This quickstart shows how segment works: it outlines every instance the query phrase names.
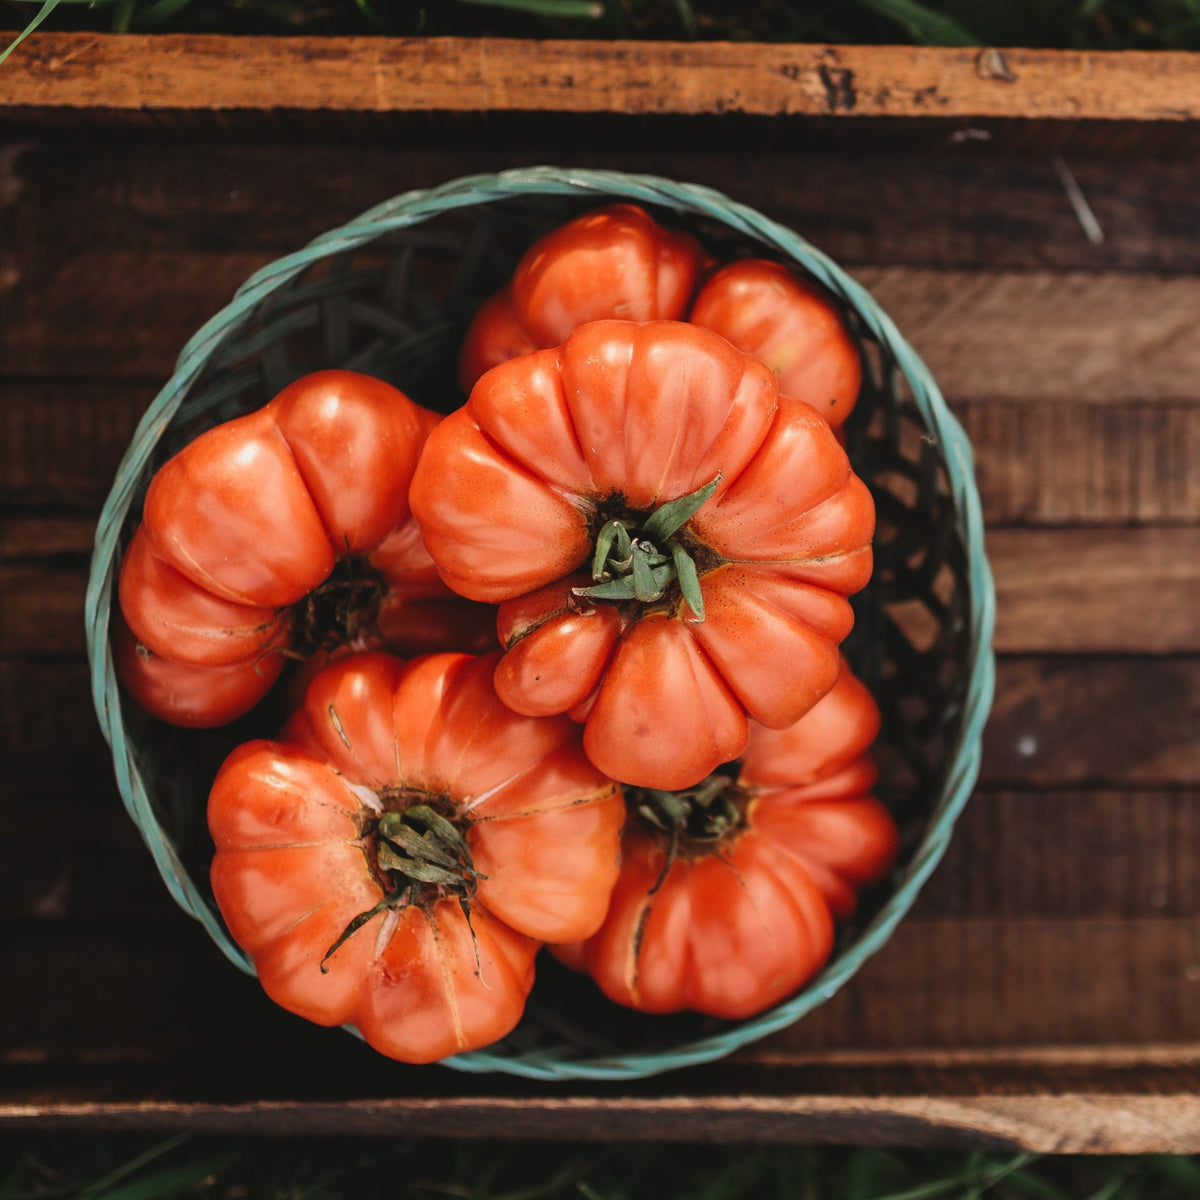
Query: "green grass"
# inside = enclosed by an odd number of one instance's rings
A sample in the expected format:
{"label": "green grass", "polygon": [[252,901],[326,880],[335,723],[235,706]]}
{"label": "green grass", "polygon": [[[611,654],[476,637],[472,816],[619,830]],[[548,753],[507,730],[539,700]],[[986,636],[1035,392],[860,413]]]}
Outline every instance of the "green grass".
{"label": "green grass", "polygon": [[380,1196],[393,1200],[749,1200],[1083,1200],[1171,1200],[1200,1197],[1200,1166],[1185,1157],[1101,1158],[943,1151],[695,1145],[684,1148],[651,1145],[412,1141],[220,1139],[209,1138],[9,1134],[0,1139],[0,1200],[169,1200],[174,1197],[205,1197],[214,1200],[324,1200]]}

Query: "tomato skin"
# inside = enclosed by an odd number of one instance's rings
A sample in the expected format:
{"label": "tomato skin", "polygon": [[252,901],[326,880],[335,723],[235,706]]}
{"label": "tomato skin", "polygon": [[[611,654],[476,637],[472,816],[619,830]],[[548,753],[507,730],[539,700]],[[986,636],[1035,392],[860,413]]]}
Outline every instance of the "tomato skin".
{"label": "tomato skin", "polygon": [[[616,878],[624,807],[618,788],[593,767],[582,752],[578,727],[564,717],[537,719],[512,714],[497,698],[491,684],[496,658],[441,653],[407,663],[381,653],[364,653],[334,663],[312,679],[303,704],[276,740],[245,743],[226,759],[211,790],[207,815],[216,850],[211,872],[214,896],[234,940],[253,958],[266,992],[280,1005],[322,1025],[353,1023],[377,1050],[405,1061],[425,1062],[490,1043],[516,1025],[532,982],[534,954],[545,939],[574,940],[599,928]],[[439,884],[407,902],[401,897],[327,953],[352,920],[384,900],[388,874],[373,866],[368,848],[381,808],[401,811],[414,803],[435,804],[462,829],[479,876],[468,926],[457,897]]]}
{"label": "tomato skin", "polygon": [[[823,417],[802,401],[780,396],[770,371],[711,332],[680,322],[597,321],[579,328],[561,346],[500,365],[482,378],[464,407],[431,433],[414,476],[409,502],[443,581],[466,597],[500,604],[497,626],[506,654],[495,685],[508,706],[527,715],[567,712],[585,722],[584,746],[600,770],[627,783],[668,789],[688,787],[745,750],[750,718],[779,728],[792,724],[832,686],[838,675],[837,646],[853,624],[847,596],[864,586],[870,576],[874,505]],[[705,617],[701,622],[676,593],[646,605],[581,599],[572,589],[590,583],[593,540],[604,513],[617,509],[643,515],[716,480],[715,488],[679,534],[694,553]]]}
{"label": "tomato skin", "polygon": [[[211,726],[239,717],[260,700],[296,644],[290,608],[323,584],[341,558],[360,555],[383,576],[385,594],[376,631],[361,646],[391,639],[405,651],[479,647],[480,612],[450,593],[438,578],[408,509],[407,490],[421,446],[438,419],[380,380],[346,371],[324,371],[302,378],[285,389],[264,408],[208,430],[163,465],[148,489],[143,516],[122,561],[117,590],[123,618],[141,648],[137,659],[121,653],[122,679],[135,700],[155,717],[180,725]],[[419,618],[424,632],[416,638],[396,637]],[[204,670],[211,670],[211,702],[205,703]],[[446,614],[436,615],[436,601],[447,602]],[[453,621],[469,624],[461,635]]]}
{"label": "tomato skin", "polygon": [[746,259],[728,265],[715,272],[699,291],[688,319],[726,337],[732,344],[768,365],[777,374],[781,392],[812,404],[835,428],[843,424],[857,401],[862,379],[861,354],[832,301],[783,265],[766,260]]}
{"label": "tomato skin", "polygon": [[235,720],[265,696],[279,677],[286,662],[281,656],[272,654],[227,664],[196,665],[162,657],[150,650],[133,635],[118,610],[113,616],[113,655],[120,678],[133,697],[147,711],[153,714],[170,712],[174,723],[193,728],[212,728]]}
{"label": "tomato skin", "polygon": [[589,940],[551,950],[566,965],[590,974],[610,1000],[643,1011],[662,1014],[687,1009],[725,1018],[742,1018],[761,1012],[790,995],[823,966],[832,950],[834,922],[852,916],[860,889],[885,877],[894,861],[900,839],[888,810],[869,794],[877,773],[867,748],[880,727],[878,709],[867,691],[845,665],[834,689],[791,728],[776,731],[755,725],[736,781],[745,798],[745,825],[716,843],[688,842],[667,869],[667,838],[631,814],[623,840],[623,867],[603,928]]}
{"label": "tomato skin", "polygon": [[488,369],[520,355],[558,345],[581,324],[598,319],[617,318],[635,321],[683,320],[708,258],[692,236],[662,227],[640,206],[616,203],[587,213],[544,235],[523,255],[508,286],[488,299],[475,316],[465,336],[459,362],[459,379],[466,394]]}

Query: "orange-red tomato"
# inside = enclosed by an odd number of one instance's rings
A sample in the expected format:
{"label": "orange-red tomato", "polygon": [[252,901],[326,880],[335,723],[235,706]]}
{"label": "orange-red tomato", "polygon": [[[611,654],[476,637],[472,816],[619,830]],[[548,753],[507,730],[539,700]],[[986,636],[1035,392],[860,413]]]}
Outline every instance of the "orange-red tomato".
{"label": "orange-red tomato", "polygon": [[755,1015],[792,994],[826,962],[832,947],[834,922],[852,915],[860,888],[882,879],[891,868],[899,844],[896,826],[885,808],[870,795],[877,773],[868,749],[879,728],[878,711],[868,691],[845,667],[835,688],[793,727],[778,732],[755,726],[741,766],[728,775],[718,774],[690,793],[665,796],[629,788],[623,867],[604,926],[588,941],[552,950],[563,961],[590,974],[609,998],[626,1006],[657,1014],[690,1009],[729,1019]]}
{"label": "orange-red tomato", "polygon": [[697,296],[688,319],[724,336],[736,347],[765,363],[777,374],[781,392],[812,404],[835,428],[843,424],[857,401],[863,374],[860,353],[835,306],[827,297],[780,263],[748,258],[723,267],[709,278]]}
{"label": "orange-red tomato", "polygon": [[134,644],[118,631],[116,651],[122,679],[136,700],[156,717],[178,724],[204,727],[223,723],[253,708],[277,678],[287,657],[303,658],[347,645],[357,649],[385,645],[402,652],[481,648],[483,616],[440,584],[409,511],[406,491],[422,444],[439,418],[380,380],[346,371],[323,371],[294,382],[262,409],[206,431],[162,466],[148,489],[142,520],[120,564],[119,604]]}
{"label": "orange-red tomato", "polygon": [[227,758],[212,788],[207,817],[216,848],[211,873],[214,895],[233,938],[253,959],[265,991],[282,1006],[322,1025],[353,1023],[376,1050],[404,1061],[426,1062],[490,1043],[515,1026],[532,982],[534,954],[542,941],[584,937],[600,926],[616,876],[624,807],[617,787],[586,760],[576,726],[566,718],[524,718],[503,706],[491,686],[496,656],[436,655],[406,663],[378,652],[341,659],[318,674],[278,740],[249,742]]}
{"label": "orange-red tomato", "polygon": [[746,749],[749,717],[776,728],[791,725],[833,686],[838,674],[838,645],[853,625],[847,596],[865,584],[870,575],[874,504],[824,419],[807,403],[779,396],[772,372],[711,332],[685,323],[599,321],[581,327],[556,349],[537,352],[496,367],[480,380],[466,405],[432,432],[414,476],[410,499],[424,540],[445,582],[471,599],[501,603],[498,627],[506,653],[497,673],[497,690],[510,707],[529,714],[568,712],[584,722],[588,756],[608,775],[639,786],[687,788]]}
{"label": "orange-red tomato", "polygon": [[699,244],[687,234],[662,228],[641,206],[616,203],[587,213],[542,236],[523,256],[509,284],[482,305],[465,336],[459,359],[459,379],[466,393],[489,368],[532,350],[556,346],[582,323],[607,317],[634,320],[683,319],[707,259]]}

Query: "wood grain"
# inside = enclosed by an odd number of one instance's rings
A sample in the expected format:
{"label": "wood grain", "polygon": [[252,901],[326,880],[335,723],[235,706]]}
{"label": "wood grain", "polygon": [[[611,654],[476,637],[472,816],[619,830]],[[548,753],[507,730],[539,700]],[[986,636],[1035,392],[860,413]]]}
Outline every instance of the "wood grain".
{"label": "wood grain", "polygon": [[[19,141],[0,154],[0,226],[9,244],[37,254],[41,263],[60,262],[96,247],[133,252],[261,250],[283,255],[388,197],[474,173],[549,162],[654,174],[714,186],[801,233],[843,264],[1135,270],[1182,274],[1200,270],[1200,245],[1194,235],[1194,155],[1177,162],[1146,151],[1115,166],[1111,157],[1067,153],[1070,167],[1105,236],[1098,245],[1090,242],[1072,209],[1049,150],[1015,152],[995,138],[950,141],[905,154],[895,145],[857,151],[797,148],[801,132],[769,121],[660,118],[631,130],[628,119],[547,117],[510,129],[492,114],[429,120],[386,145],[360,145],[348,155],[344,144],[206,142],[152,134],[124,141],[118,152],[102,138]],[[87,207],[87,222],[75,220],[81,202]]]}
{"label": "wood grain", "polygon": [[[1053,398],[1107,402],[1195,400],[1200,373],[1200,276],[1162,277],[1121,272],[977,271],[868,266],[855,272],[926,361],[945,394],[952,399]],[[58,264],[27,261],[21,249],[0,251],[0,317],[0,359],[7,375],[81,379],[166,379],[185,340],[230,299],[240,282],[272,257],[260,251],[111,251],[98,246]]]}
{"label": "wood grain", "polygon": [[1177,656],[1166,658],[1086,658],[1065,656],[1054,658],[1002,660],[998,663],[996,698],[985,735],[981,777],[991,785],[1015,787],[1055,787],[1066,783],[1093,786],[1155,787],[1200,782],[1200,740],[1194,736],[1200,725],[1200,659]]}
{"label": "wood grain", "polygon": [[985,543],[996,581],[997,606],[996,649],[1008,653],[1194,653],[1200,650],[1200,527],[1186,526],[1178,528],[992,530]]}
{"label": "wood grain", "polygon": [[114,36],[83,34],[34,34],[8,61],[2,101],[10,106],[128,109],[266,109],[384,111],[519,111],[810,114],[828,115],[1181,120],[1200,114],[1200,90],[1193,56],[1185,53],[1120,53],[903,47],[513,40],[509,39],[272,38],[184,35]]}
{"label": "wood grain", "polygon": [[733,1142],[974,1147],[994,1152],[1024,1150],[1036,1153],[1189,1153],[1200,1144],[1200,1100],[1187,1092],[1159,1095],[1033,1093],[968,1097],[745,1095],[727,1098],[679,1096],[662,1099],[524,1098],[352,1101],[335,1104],[274,1102],[237,1105],[150,1100],[145,1102],[45,1101],[0,1103],[0,1129],[34,1127],[44,1131],[181,1131],[212,1134],[269,1134],[296,1137],[337,1133],[367,1136],[460,1138],[490,1136],[606,1141],[695,1141],[700,1128],[707,1143]]}
{"label": "wood grain", "polygon": [[1090,402],[1086,400],[994,400],[973,398],[951,402],[975,452],[976,476],[986,520],[992,525],[1194,523],[1200,520],[1200,404],[1193,402]]}
{"label": "wood grain", "polygon": [[[908,919],[844,988],[798,1023],[762,1042],[760,1049],[785,1056],[837,1049],[1192,1043],[1200,1041],[1200,918],[1081,917],[1008,919]],[[6,1001],[9,1057],[68,1063],[85,1054],[105,1054],[114,1062],[193,1060],[264,1063],[345,1034],[319,1030],[272,1006],[256,984],[227,962],[199,926],[176,913],[162,918],[104,923],[36,920],[5,923],[6,963],[16,986]],[[618,1036],[624,1024],[586,980],[569,978],[545,961],[539,966],[541,986],[529,1002],[534,1007],[548,1003],[606,1037]],[[632,1026],[659,1048],[682,1035],[670,1020]],[[95,1003],[83,1008],[72,982],[85,978]],[[270,1085],[250,1079],[249,1088],[261,1096]],[[320,1095],[330,1081],[313,1080],[309,1088]],[[692,1023],[683,1036],[699,1036],[705,1027]]]}
{"label": "wood grain", "polygon": [[[987,550],[996,580],[998,611],[995,647],[1008,654],[1074,653],[1089,654],[1119,653],[1130,654],[1200,653],[1200,528],[1151,526],[1137,529],[995,529],[988,534]],[[8,598],[0,614],[0,648],[20,649],[27,654],[83,652],[83,604],[95,523],[89,518],[28,517],[8,520],[0,532],[0,587]]]}
{"label": "wood grain", "polygon": [[[1000,790],[980,788],[958,822],[946,856],[924,889],[913,911],[913,919],[975,919],[1200,917],[1200,793],[1195,790]],[[102,763],[85,787],[81,771],[68,789],[39,784],[37,806],[12,805],[5,818],[5,837],[0,842],[0,876],[7,884],[0,896],[0,921],[30,920],[102,923],[177,916],[174,904],[111,783],[105,788]],[[46,829],[71,831],[57,841],[55,854],[30,854],[29,847],[43,843]]]}
{"label": "wood grain", "polygon": [[[977,481],[988,525],[1114,525],[1186,523],[1200,521],[1200,401],[1103,403],[1058,399],[1048,402],[980,398],[953,402],[951,407],[964,426],[975,452]],[[150,382],[82,383],[59,381],[6,382],[0,377],[0,502],[13,516],[23,512],[97,514],[140,417],[158,389]]]}

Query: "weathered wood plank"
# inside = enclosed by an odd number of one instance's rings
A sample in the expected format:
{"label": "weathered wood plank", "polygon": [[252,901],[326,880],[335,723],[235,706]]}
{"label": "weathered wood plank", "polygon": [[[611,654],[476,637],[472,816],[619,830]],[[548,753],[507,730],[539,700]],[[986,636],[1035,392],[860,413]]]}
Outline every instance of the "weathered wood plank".
{"label": "weathered wood plank", "polygon": [[[998,602],[995,648],[1006,653],[1154,654],[1200,652],[1200,527],[1134,529],[996,529],[988,534],[987,551],[995,574]],[[7,600],[0,610],[0,646],[32,653],[80,653],[83,649],[83,602],[94,528],[90,518],[31,518],[9,519],[0,535],[0,586]]]}
{"label": "weathered wood plank", "polygon": [[[30,274],[20,251],[0,249],[0,363],[7,374],[96,379],[166,380],[185,341],[228,300],[243,280],[273,256],[259,252],[196,253],[168,250],[147,253],[93,250],[49,266],[47,274]],[[35,246],[28,251],[36,268],[40,252]]]}
{"label": "weathered wood plank", "polygon": [[[1200,521],[1200,401],[1102,403],[1068,400],[1008,400],[985,397],[951,402],[972,443],[985,518],[990,525],[1163,524]],[[99,511],[137,422],[157,390],[153,385],[137,383],[0,382],[0,502],[10,511],[91,513]]]}
{"label": "weathered wood plank", "polygon": [[1200,741],[1194,734],[1200,726],[1200,660],[1193,658],[1066,658],[1002,659],[998,664],[996,698],[985,735],[981,778],[990,785],[1019,787],[1064,785],[1147,787],[1200,782]]}
{"label": "weathered wood plank", "polygon": [[34,1127],[41,1131],[143,1131],[224,1134],[407,1136],[450,1138],[500,1137],[605,1141],[695,1142],[701,1134],[708,1145],[740,1142],[820,1145],[957,1146],[1000,1152],[1126,1154],[1195,1152],[1200,1145],[1200,1101],[1183,1086],[1167,1095],[1149,1096],[1119,1091],[1071,1093],[1039,1091],[945,1097],[933,1082],[928,1095],[821,1095],[740,1093],[729,1098],[678,1096],[660,1099],[545,1097],[341,1101],[334,1103],[282,1101],[226,1104],[155,1099],[141,1102],[35,1098],[0,1105],[0,1129]]}
{"label": "weathered wood plank", "polygon": [[157,390],[153,385],[124,382],[77,384],[54,381],[33,383],[0,382],[0,505],[10,513],[17,508],[98,513],[137,423]]}
{"label": "weathered wood plank", "polygon": [[[1200,1041],[1200,920],[1189,918],[1098,918],[1022,920],[908,919],[845,988],[799,1023],[761,1043],[762,1051],[809,1055],[818,1050],[1025,1045],[1131,1044]],[[33,922],[5,923],[9,977],[20,982],[7,1000],[7,1054],[14,1060],[68,1061],[105,1052],[115,1061],[184,1061],[211,1056],[214,1062],[276,1057],[284,1049],[338,1035],[314,1029],[271,1005],[255,984],[224,960],[201,929],[182,916],[114,925]],[[563,1003],[607,1037],[623,1029],[586,980],[569,978],[546,962],[531,1004]],[[680,1036],[685,1025],[651,1021],[654,1042]],[[90,1004],[81,1005],[76,985],[86,979]],[[643,1038],[652,1032],[638,1023]]]}
{"label": "weathered wood plank", "polygon": [[996,579],[997,608],[996,649],[1008,653],[1189,653],[1200,651],[1200,528],[1189,526],[1175,529],[993,530],[987,536],[987,551]]}
{"label": "weathered wood plank", "polygon": [[974,398],[951,403],[975,449],[977,483],[988,524],[1117,524],[1189,522],[1200,521],[1200,403],[1100,402],[1059,400],[1001,401]]}
{"label": "weathered wood plank", "polygon": [[[1200,270],[1200,248],[1195,240],[1194,160],[1172,161],[1150,155],[1114,160],[1070,154],[1069,166],[1105,236],[1100,244],[1090,242],[1073,211],[1050,152],[1014,154],[986,139],[949,142],[921,153],[807,151],[799,171],[793,136],[782,138],[776,123],[667,118],[633,138],[627,120],[542,117],[510,130],[490,115],[433,120],[407,132],[402,155],[392,146],[361,145],[348,158],[343,145],[210,143],[150,137],[117,143],[95,138],[15,143],[0,153],[0,228],[10,232],[9,244],[35,250],[41,262],[60,262],[94,247],[129,251],[291,250],[392,195],[470,174],[547,162],[649,173],[714,186],[796,230],[844,264],[1035,268],[1136,269],[1178,273]],[[82,202],[89,220],[74,218]]]}
{"label": "weathered wood plank", "polygon": [[1116,791],[1098,790],[1000,791],[979,788],[959,820],[947,853],[921,894],[913,915],[927,917],[1027,918],[1033,916],[1200,916],[1200,795],[1193,789],[1162,791]]}
{"label": "weathered wood plank", "polygon": [[[1159,791],[1000,791],[979,789],[960,819],[946,856],[924,889],[913,913],[921,919],[1068,917],[1200,917],[1200,794],[1195,789]],[[73,777],[67,787],[32,775],[14,789],[18,796],[37,794],[36,804],[14,803],[5,816],[5,837],[0,843],[0,875],[7,883],[0,897],[0,920],[32,919],[98,922],[172,916],[176,909],[111,785],[98,772],[89,788]]]}
{"label": "weathered wood plank", "polygon": [[503,39],[276,38],[181,35],[112,36],[67,33],[33,35],[9,60],[3,100],[10,106],[133,108],[474,111],[547,109],[577,112],[729,112],[874,116],[964,116],[1182,120],[1200,113],[1200,92],[1193,55],[1166,52],[1109,54],[1092,52],[689,43],[540,42]]}
{"label": "weathered wood plank", "polygon": [[[1126,403],[1132,400],[1196,400],[1200,365],[1200,276],[1165,277],[1120,272],[974,271],[872,266],[855,271],[926,360],[945,393],[953,398],[1051,398]],[[111,251],[94,247],[56,265],[25,261],[19,248],[0,252],[0,330],[0,361],[10,375],[147,380],[167,377],[183,344],[207,318],[228,302],[239,283],[273,256],[259,251]]]}
{"label": "weathered wood plank", "polygon": [[854,273],[869,288],[925,360],[946,395],[953,397],[1082,398],[1092,401],[1194,399],[1200,362],[1200,334],[1194,314],[1200,310],[1200,278],[1168,278],[1126,273],[963,271],[864,267]]}

